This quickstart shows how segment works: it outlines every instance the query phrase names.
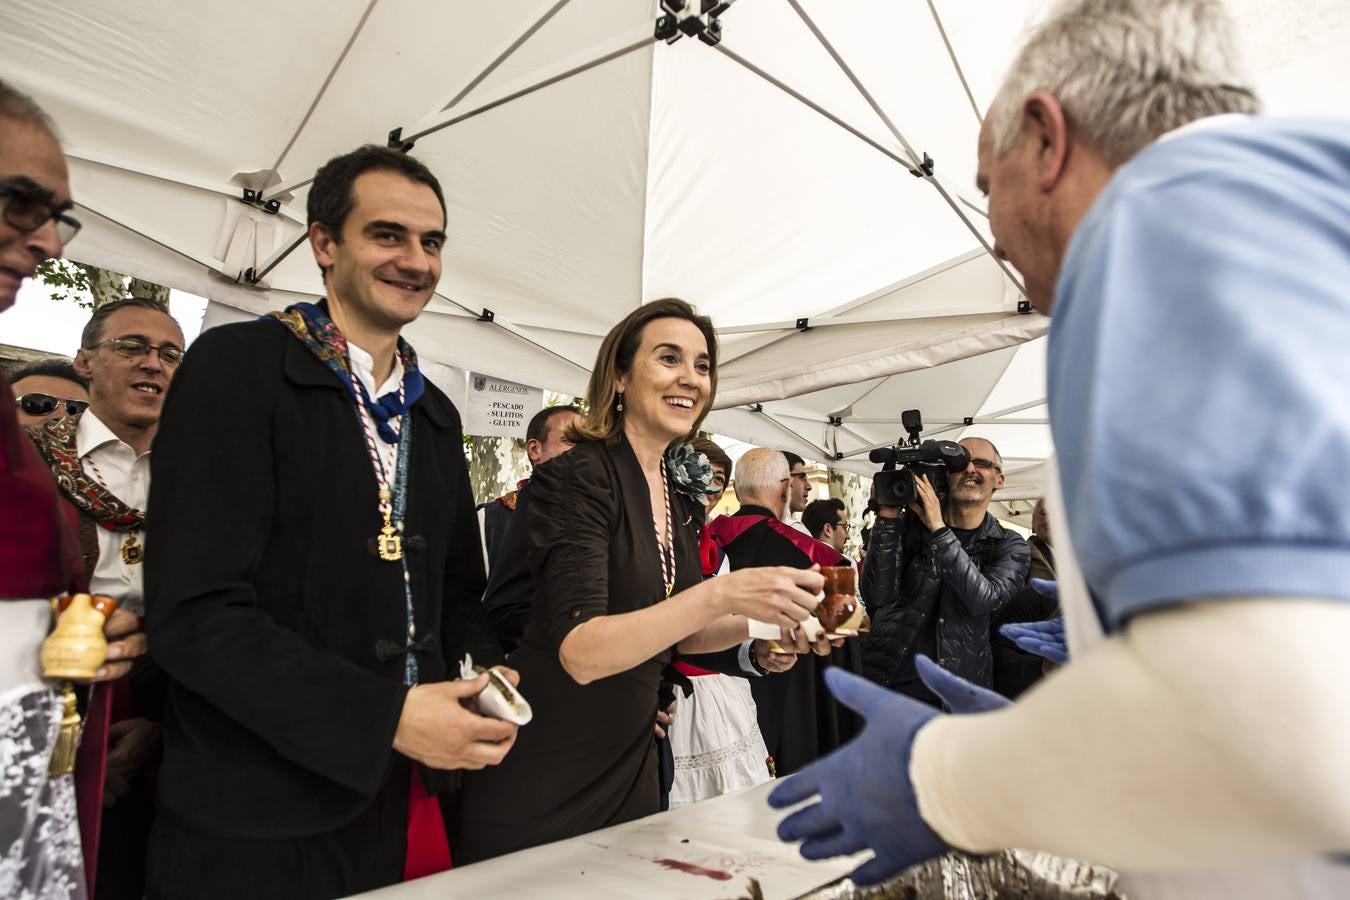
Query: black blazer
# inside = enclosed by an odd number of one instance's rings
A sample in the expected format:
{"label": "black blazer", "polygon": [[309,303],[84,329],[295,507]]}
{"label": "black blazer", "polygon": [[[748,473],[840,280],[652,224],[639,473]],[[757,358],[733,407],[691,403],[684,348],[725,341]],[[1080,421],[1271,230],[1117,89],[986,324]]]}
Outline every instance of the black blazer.
{"label": "black blazer", "polygon": [[[380,530],[376,482],[354,406],[339,379],[277,321],[259,321],[215,328],[198,338],[171,385],[152,455],[145,581],[150,654],[170,675],[159,791],[164,811],[204,833],[241,838],[290,838],[329,832],[358,815],[384,785],[393,760],[392,742],[405,695],[403,656],[387,653],[406,633],[402,566],[376,557],[370,540]],[[421,682],[438,681],[466,650],[485,665],[502,659],[479,603],[485,579],[458,413],[431,383],[412,410],[413,441],[405,547],[412,583]]]}

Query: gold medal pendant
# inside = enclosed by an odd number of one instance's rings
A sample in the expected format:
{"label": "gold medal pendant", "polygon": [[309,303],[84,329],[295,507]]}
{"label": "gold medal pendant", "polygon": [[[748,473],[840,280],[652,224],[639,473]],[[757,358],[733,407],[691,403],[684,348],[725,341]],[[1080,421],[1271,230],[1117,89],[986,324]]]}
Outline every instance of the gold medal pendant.
{"label": "gold medal pendant", "polygon": [[136,565],[142,563],[144,554],[144,547],[137,542],[136,532],[130,531],[127,535],[120,549],[122,561],[127,565]]}
{"label": "gold medal pendant", "polygon": [[403,555],[401,537],[395,530],[390,522],[386,520],[376,541],[379,558],[386,561],[396,561],[401,559]]}
{"label": "gold medal pendant", "polygon": [[396,561],[402,558],[403,554],[401,537],[394,527],[391,520],[392,511],[391,502],[391,493],[386,489],[382,489],[378,492],[380,513],[383,519],[383,524],[379,534],[375,540],[377,551],[380,559],[387,561]]}

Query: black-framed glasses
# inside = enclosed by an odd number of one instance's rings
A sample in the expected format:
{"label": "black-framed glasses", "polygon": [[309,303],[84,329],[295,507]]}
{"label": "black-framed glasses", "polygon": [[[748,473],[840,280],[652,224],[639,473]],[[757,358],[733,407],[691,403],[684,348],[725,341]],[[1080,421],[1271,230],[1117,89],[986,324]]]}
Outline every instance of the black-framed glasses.
{"label": "black-framed glasses", "polygon": [[35,231],[49,221],[56,220],[58,236],[63,246],[73,240],[81,228],[80,222],[66,214],[67,206],[57,206],[52,203],[52,194],[41,189],[11,182],[0,182],[0,197],[3,197],[3,218],[10,226],[24,233]]}
{"label": "black-framed glasses", "polygon": [[970,463],[977,468],[984,470],[996,470],[1001,472],[1001,466],[993,460],[982,458],[972,458]]}
{"label": "black-framed glasses", "polygon": [[147,357],[151,351],[157,352],[163,365],[172,368],[180,364],[185,351],[171,344],[164,344],[157,347],[140,338],[114,338],[98,342],[85,349],[93,349],[107,345],[115,352],[128,359],[139,359]]}
{"label": "black-framed glasses", "polygon": [[833,523],[834,527],[847,531],[851,531],[851,523],[846,521],[840,522]]}
{"label": "black-framed glasses", "polygon": [[43,393],[31,392],[20,396],[16,400],[16,406],[29,416],[41,417],[48,415],[64,403],[67,415],[74,417],[83,412],[89,405],[88,401],[60,398]]}

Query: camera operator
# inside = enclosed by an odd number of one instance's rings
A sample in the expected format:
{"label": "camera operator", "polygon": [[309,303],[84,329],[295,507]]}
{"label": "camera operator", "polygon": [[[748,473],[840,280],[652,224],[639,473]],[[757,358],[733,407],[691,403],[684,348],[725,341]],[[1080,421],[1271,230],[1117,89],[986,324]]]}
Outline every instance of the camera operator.
{"label": "camera operator", "polygon": [[1002,459],[990,441],[973,437],[960,441],[971,457],[964,469],[948,474],[948,497],[945,512],[932,485],[921,475],[914,478],[916,499],[903,516],[900,506],[880,506],[859,588],[873,624],[862,645],[864,675],[871,680],[936,707],[940,702],[918,678],[914,660],[920,652],[937,661],[941,666],[977,684],[988,686],[992,681],[991,617],[1026,582],[1031,554],[1023,538],[1001,526],[987,510],[993,494],[1003,485]]}

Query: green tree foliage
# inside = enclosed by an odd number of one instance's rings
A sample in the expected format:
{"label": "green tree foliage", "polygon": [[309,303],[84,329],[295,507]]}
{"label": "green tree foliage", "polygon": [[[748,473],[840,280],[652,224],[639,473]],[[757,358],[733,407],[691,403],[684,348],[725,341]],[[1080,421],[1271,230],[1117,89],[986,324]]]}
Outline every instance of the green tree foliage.
{"label": "green tree foliage", "polygon": [[127,296],[136,296],[155,301],[168,308],[169,288],[158,284],[91,265],[55,258],[41,264],[35,274],[36,279],[50,289],[49,296],[55,301],[75,303],[83,308],[91,310],[104,303]]}

